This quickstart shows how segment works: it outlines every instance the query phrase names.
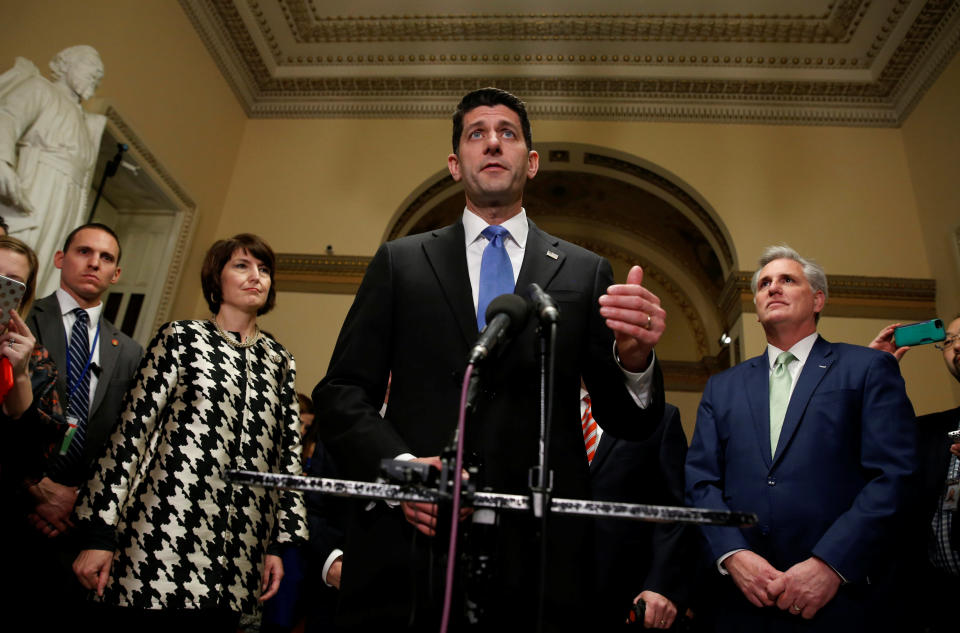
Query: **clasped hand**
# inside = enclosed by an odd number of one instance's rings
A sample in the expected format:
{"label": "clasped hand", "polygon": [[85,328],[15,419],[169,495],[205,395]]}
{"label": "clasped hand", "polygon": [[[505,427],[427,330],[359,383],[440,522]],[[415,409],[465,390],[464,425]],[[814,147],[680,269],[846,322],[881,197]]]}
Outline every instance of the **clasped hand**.
{"label": "clasped hand", "polygon": [[731,555],[724,563],[735,583],[747,599],[757,607],[776,607],[807,619],[813,618],[818,611],[834,597],[841,583],[841,578],[829,565],[815,557],[808,558],[781,573],[762,557],[746,549]]}

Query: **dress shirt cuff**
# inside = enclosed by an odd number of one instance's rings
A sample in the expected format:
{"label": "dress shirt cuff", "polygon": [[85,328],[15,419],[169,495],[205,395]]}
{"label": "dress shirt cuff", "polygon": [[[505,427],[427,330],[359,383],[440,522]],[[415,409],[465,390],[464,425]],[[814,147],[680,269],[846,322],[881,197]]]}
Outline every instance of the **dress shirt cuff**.
{"label": "dress shirt cuff", "polygon": [[647,368],[643,371],[638,373],[629,371],[622,366],[616,348],[616,343],[614,343],[613,348],[614,359],[621,370],[624,376],[626,386],[629,393],[640,409],[646,409],[651,400],[651,395],[654,372],[654,366],[656,359],[654,350],[651,353],[650,361]]}
{"label": "dress shirt cuff", "polygon": [[342,557],[343,551],[336,547],[327,558],[322,568],[322,578],[325,585],[329,587],[333,587],[327,581],[327,575],[331,566],[337,559]]}
{"label": "dress shirt cuff", "polygon": [[729,571],[723,566],[724,561],[734,554],[741,551],[745,551],[745,548],[741,548],[730,551],[718,558],[716,562],[717,568],[721,575],[729,575]]}

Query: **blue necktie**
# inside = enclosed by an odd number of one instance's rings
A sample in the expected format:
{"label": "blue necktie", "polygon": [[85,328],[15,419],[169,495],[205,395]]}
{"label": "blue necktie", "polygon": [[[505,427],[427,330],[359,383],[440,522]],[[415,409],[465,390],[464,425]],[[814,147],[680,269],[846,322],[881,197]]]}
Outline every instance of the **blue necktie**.
{"label": "blue necktie", "polygon": [[76,316],[76,320],[72,327],[68,351],[69,357],[67,417],[76,419],[77,427],[66,453],[60,461],[58,471],[62,472],[81,462],[85,438],[85,431],[88,417],[91,369],[86,365],[90,354],[88,331],[89,318],[86,311],[78,307],[72,311]]}
{"label": "blue necktie", "polygon": [[489,226],[480,233],[489,241],[482,254],[479,285],[477,319],[478,327],[481,331],[486,325],[485,313],[490,302],[497,296],[513,293],[515,285],[512,266],[506,250],[504,240],[510,233],[501,226]]}

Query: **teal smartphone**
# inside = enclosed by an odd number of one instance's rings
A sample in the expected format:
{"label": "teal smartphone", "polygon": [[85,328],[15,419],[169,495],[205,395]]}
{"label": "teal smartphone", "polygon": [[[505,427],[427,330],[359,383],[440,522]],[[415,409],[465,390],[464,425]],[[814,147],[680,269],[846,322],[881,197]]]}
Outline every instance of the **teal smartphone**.
{"label": "teal smartphone", "polygon": [[927,321],[901,326],[894,329],[894,342],[897,347],[921,345],[943,341],[946,336],[942,319],[932,319]]}

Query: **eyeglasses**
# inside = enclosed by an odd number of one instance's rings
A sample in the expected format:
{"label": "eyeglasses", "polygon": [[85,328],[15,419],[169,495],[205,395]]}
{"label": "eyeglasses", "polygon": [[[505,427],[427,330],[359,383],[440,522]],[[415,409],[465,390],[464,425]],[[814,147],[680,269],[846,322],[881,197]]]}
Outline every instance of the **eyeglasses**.
{"label": "eyeglasses", "polygon": [[960,333],[949,333],[942,342],[934,344],[935,348],[942,351],[954,346],[954,345],[960,337]]}

